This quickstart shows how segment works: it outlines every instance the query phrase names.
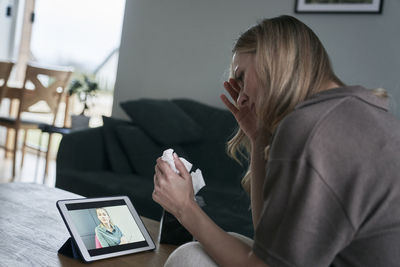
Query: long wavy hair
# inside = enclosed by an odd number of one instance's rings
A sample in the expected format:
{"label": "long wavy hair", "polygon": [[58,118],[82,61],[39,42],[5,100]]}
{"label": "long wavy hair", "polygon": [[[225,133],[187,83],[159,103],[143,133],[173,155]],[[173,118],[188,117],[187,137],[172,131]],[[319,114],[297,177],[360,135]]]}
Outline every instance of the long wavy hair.
{"label": "long wavy hair", "polygon": [[[255,68],[260,84],[263,89],[256,105],[258,126],[263,133],[270,135],[274,132],[280,121],[294,109],[296,105],[318,92],[330,81],[334,82],[341,86],[345,85],[334,73],[327,53],[320,40],[310,28],[296,18],[289,16],[282,16],[274,18],[265,19],[249,29],[239,37],[232,51],[233,53],[255,53]],[[233,138],[228,141],[227,151],[234,159],[238,160],[238,154],[247,155],[251,154],[249,141],[243,131],[239,128]],[[245,184],[250,176],[249,170],[241,184]],[[231,77],[233,72],[231,65]]]}
{"label": "long wavy hair", "polygon": [[[114,224],[108,212],[105,208],[96,208],[96,213],[97,217],[98,217],[97,213],[97,211],[102,210],[106,213],[109,218],[110,224],[111,227],[114,228]],[[100,223],[104,228],[106,226],[101,222],[102,221],[98,218],[99,219]]]}

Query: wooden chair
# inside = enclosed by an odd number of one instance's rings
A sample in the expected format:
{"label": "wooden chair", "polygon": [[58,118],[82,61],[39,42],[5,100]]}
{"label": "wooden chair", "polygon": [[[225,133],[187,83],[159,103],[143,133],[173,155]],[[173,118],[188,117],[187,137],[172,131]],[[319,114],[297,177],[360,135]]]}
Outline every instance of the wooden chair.
{"label": "wooden chair", "polygon": [[[67,86],[72,72],[70,68],[60,69],[50,69],[30,64],[31,65],[27,65],[23,88],[14,88],[8,87],[3,97],[12,100],[17,100],[18,104],[17,112],[15,116],[10,115],[6,117],[0,117],[0,126],[14,130],[14,139],[12,152],[13,156],[12,161],[12,176],[14,181],[16,172],[16,159],[19,131],[24,129],[24,139],[22,151],[21,168],[23,164],[26,142],[26,137],[28,129],[37,129],[44,123],[55,126],[61,100],[64,95],[66,86]],[[51,120],[46,122],[42,120],[32,119],[25,119],[21,117],[27,113],[34,114],[50,114]],[[39,102],[47,104],[47,110],[35,109]],[[51,144],[51,134],[48,141],[48,152]],[[46,171],[49,154],[50,153],[46,153]],[[29,85],[35,87],[29,90]],[[46,78],[48,83],[42,81]],[[66,117],[64,114],[64,122]]]}
{"label": "wooden chair", "polygon": [[12,68],[14,64],[13,62],[8,62],[0,61],[0,107],[3,97],[3,96],[5,93],[7,88],[7,84]]}

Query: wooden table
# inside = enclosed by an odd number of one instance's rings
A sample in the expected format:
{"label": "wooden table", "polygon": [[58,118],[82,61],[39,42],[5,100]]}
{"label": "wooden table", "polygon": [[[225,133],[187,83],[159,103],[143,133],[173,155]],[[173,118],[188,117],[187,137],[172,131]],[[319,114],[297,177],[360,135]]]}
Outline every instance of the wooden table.
{"label": "wooden table", "polygon": [[[85,266],[89,265],[57,253],[58,250],[68,238],[69,234],[56,207],[56,201],[61,199],[78,198],[81,196],[66,191],[41,185],[24,183],[9,183],[7,184],[0,184],[0,266]],[[172,245],[160,245],[157,241],[159,222],[142,217],[143,221],[151,236],[156,244],[156,250],[149,252],[145,252],[97,261],[89,264],[91,266],[139,266],[143,267],[150,266],[163,266],[170,253],[177,247]]]}

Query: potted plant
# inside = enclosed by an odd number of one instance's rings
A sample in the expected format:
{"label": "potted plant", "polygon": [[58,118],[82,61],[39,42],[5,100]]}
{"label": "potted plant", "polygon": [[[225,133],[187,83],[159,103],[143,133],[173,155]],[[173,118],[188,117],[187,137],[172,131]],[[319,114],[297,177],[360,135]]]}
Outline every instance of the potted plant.
{"label": "potted plant", "polygon": [[83,75],[83,81],[80,79],[73,79],[70,84],[68,91],[69,96],[76,95],[79,100],[83,105],[82,112],[78,115],[71,115],[71,127],[75,129],[78,128],[88,128],[89,124],[90,117],[86,116],[87,114],[87,110],[89,110],[91,103],[93,99],[96,95],[98,89],[98,83],[90,79],[87,75]]}

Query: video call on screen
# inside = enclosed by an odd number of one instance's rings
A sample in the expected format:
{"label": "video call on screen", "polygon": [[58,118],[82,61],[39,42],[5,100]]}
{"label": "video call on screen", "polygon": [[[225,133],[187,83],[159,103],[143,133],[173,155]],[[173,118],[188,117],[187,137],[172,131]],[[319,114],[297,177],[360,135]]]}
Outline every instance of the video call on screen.
{"label": "video call on screen", "polygon": [[91,256],[100,255],[106,253],[115,252],[128,249],[132,249],[148,245],[128,207],[123,200],[117,200],[115,201],[107,201],[92,203],[67,204],[66,206],[72,219],[73,223],[79,234],[86,248]]}

